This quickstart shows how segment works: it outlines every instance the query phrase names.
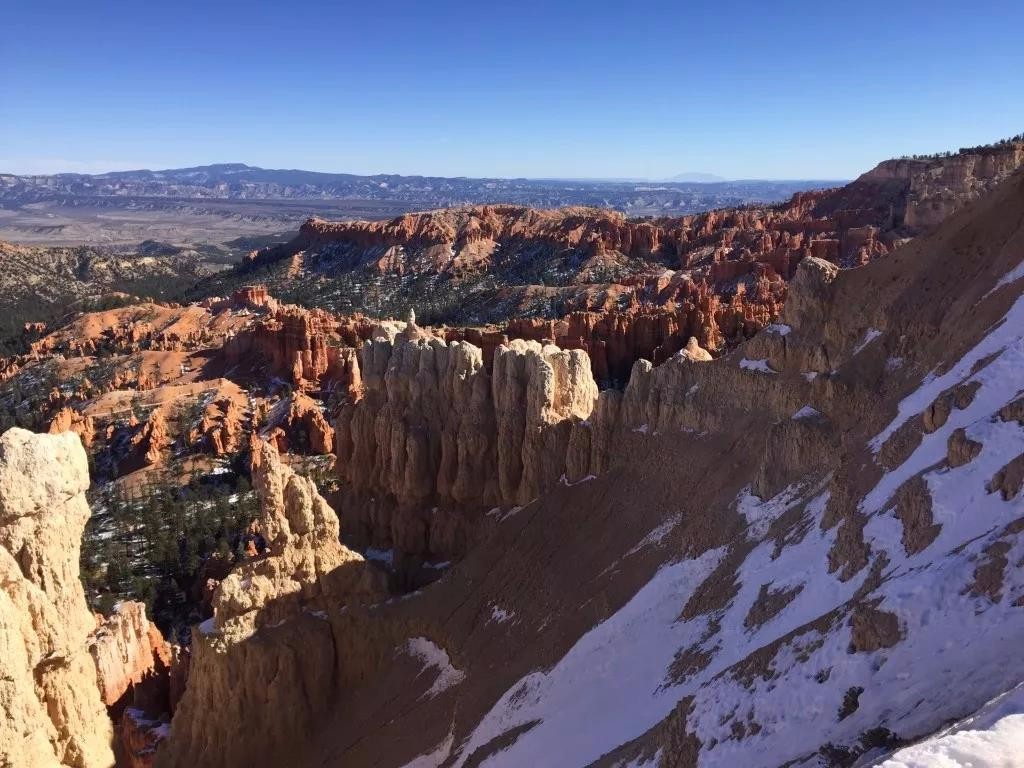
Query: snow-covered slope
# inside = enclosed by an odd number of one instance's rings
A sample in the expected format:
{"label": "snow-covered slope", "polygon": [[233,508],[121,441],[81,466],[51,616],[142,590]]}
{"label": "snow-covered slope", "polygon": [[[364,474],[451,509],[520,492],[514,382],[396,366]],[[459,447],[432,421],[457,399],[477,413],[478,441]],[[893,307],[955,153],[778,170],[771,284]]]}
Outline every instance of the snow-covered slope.
{"label": "snow-covered slope", "polygon": [[900,750],[877,764],[878,768],[1013,768],[1024,765],[1024,685],[1020,685],[988,703],[974,715],[920,743]]}
{"label": "snow-covered slope", "polygon": [[[667,716],[683,697],[691,700],[687,729],[701,742],[699,765],[817,765],[824,734],[837,745],[861,744],[867,750],[924,734],[1005,691],[1024,677],[1024,570],[1016,566],[1024,560],[1024,502],[990,489],[990,481],[1012,457],[1024,455],[1024,427],[999,413],[1024,393],[1024,295],[978,344],[941,376],[930,375],[900,403],[897,415],[870,443],[875,453],[899,427],[951,387],[971,387],[974,399],[923,439],[903,462],[886,471],[858,505],[867,522],[862,531],[878,565],[845,581],[828,566],[839,528],[824,525],[832,474],[811,478],[762,503],[745,488],[734,505],[747,521],[746,554],[735,572],[736,593],[723,609],[681,619],[680,609],[724,560],[723,548],[666,564],[624,607],[582,637],[551,670],[533,672],[513,684],[470,734],[452,765],[465,765],[469,756],[505,732],[524,729],[515,742],[486,761],[493,766],[588,765],[620,745],[641,736]],[[924,548],[908,554],[897,510],[899,490],[914,477],[924,480],[937,536]],[[979,447],[976,457],[954,467],[947,456],[951,435],[962,428]],[[694,671],[681,679],[671,671],[680,654],[693,657]],[[782,607],[759,623],[754,619],[769,597]],[[1003,745],[1016,731],[1009,725],[990,737]],[[985,568],[997,569],[998,586],[978,575]],[[799,513],[784,527],[779,519],[791,512]]]}

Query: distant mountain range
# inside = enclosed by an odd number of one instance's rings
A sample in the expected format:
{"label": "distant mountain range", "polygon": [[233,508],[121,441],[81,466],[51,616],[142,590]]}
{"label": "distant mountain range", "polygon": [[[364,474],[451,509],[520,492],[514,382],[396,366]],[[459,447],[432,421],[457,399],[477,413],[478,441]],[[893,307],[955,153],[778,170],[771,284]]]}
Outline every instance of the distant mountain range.
{"label": "distant mountain range", "polygon": [[775,202],[787,199],[796,191],[837,185],[841,182],[816,180],[727,181],[707,173],[684,173],[667,180],[601,180],[515,179],[409,176],[382,174],[368,176],[289,169],[265,169],[236,162],[174,169],[122,171],[93,175],[69,173],[43,176],[0,174],[0,206],[7,208],[42,202],[79,206],[93,204],[105,207],[131,207],[140,199],[167,198],[178,200],[312,201],[339,200],[374,200],[398,204],[405,209],[422,209],[486,203],[509,203],[539,207],[578,205],[612,208],[637,215],[679,214],[757,202]]}

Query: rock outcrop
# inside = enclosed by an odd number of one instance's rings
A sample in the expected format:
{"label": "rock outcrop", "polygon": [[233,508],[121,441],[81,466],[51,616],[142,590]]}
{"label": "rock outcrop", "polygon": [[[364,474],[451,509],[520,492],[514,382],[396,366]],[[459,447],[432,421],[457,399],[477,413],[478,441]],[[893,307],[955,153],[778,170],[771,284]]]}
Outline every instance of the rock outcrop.
{"label": "rock outcrop", "polygon": [[[100,620],[99,625],[91,635],[89,649],[95,663],[101,696],[105,705],[119,712],[130,703],[137,707],[144,706],[135,694],[149,682],[149,687],[162,689],[164,700],[169,698],[169,673],[173,662],[172,651],[156,626],[147,618],[144,604],[132,600],[116,604],[113,614]],[[144,697],[155,701],[161,692],[145,692]],[[169,713],[169,706],[163,709]]]}
{"label": "rock outcrop", "polygon": [[60,409],[52,419],[48,430],[50,434],[58,434],[70,431],[78,435],[86,449],[91,446],[96,434],[95,420],[90,416],[86,416],[71,407],[65,407]]}
{"label": "rock outcrop", "polygon": [[280,401],[270,413],[263,431],[265,438],[276,446],[279,452],[286,452],[290,449],[303,454],[328,454],[333,451],[334,441],[334,432],[323,413],[321,406],[304,393],[297,392],[287,399]]}
{"label": "rock outcrop", "polygon": [[379,600],[384,591],[378,575],[366,567],[361,556],[340,544],[338,518],[311,482],[283,464],[271,443],[259,442],[254,446],[253,479],[262,504],[259,526],[268,548],[236,567],[218,586],[213,597],[214,617],[193,630],[193,650],[188,687],[173,720],[166,748],[158,753],[157,766],[287,765],[303,740],[309,738],[324,713],[324,705],[338,694],[342,642],[333,627],[348,604]]}
{"label": "rock outcrop", "polygon": [[0,724],[0,764],[20,768],[67,766],[74,768],[106,768],[113,765],[112,728],[99,694],[96,668],[89,653],[88,638],[95,625],[77,575],[81,537],[90,512],[84,495],[89,483],[87,459],[77,435],[36,435],[20,429],[11,429],[0,438],[0,579],[3,583],[0,600],[0,698],[5,716]]}
{"label": "rock outcrop", "polygon": [[[492,370],[486,369],[481,348],[462,341],[449,342],[411,325],[392,340],[382,338],[366,343],[360,353],[363,397],[342,406],[336,422],[337,468],[350,494],[364,500],[381,495],[407,514],[377,518],[383,528],[372,535],[410,552],[444,551],[431,528],[439,519],[427,520],[423,515],[434,506],[483,508],[524,504],[555,484],[566,472],[572,429],[590,416],[599,395],[586,353],[517,339],[495,349]],[[353,501],[345,510],[365,510],[372,508]]]}
{"label": "rock outcrop", "polygon": [[99,624],[90,639],[89,650],[95,663],[101,696],[114,723],[117,737],[116,752],[118,764],[131,768],[150,768],[167,732],[170,720],[183,691],[187,674],[186,652],[167,643],[156,626],[147,619],[144,603],[125,601],[117,604],[109,617],[97,617]]}
{"label": "rock outcrop", "polygon": [[228,396],[213,399],[205,406],[201,419],[190,431],[188,438],[190,445],[204,447],[215,456],[223,456],[237,453],[247,442],[247,435],[251,420],[236,399]]}
{"label": "rock outcrop", "polygon": [[266,553],[242,564],[221,581],[213,597],[213,632],[223,637],[246,637],[266,625],[285,620],[301,610],[322,610],[330,597],[331,583],[326,577],[344,565],[362,563],[362,557],[341,545],[338,517],[320,494],[312,481],[297,474],[280,461],[276,449],[271,444],[259,441],[253,451],[253,483],[261,501],[260,530],[267,546]]}
{"label": "rock outcrop", "polygon": [[132,439],[132,443],[143,463],[150,466],[160,464],[172,442],[168,430],[166,418],[162,410],[157,409],[150,414],[140,430]]}
{"label": "rock outcrop", "polygon": [[863,184],[895,182],[901,193],[899,201],[893,212],[896,223],[918,231],[937,226],[965,203],[977,199],[1006,179],[1024,163],[1024,142],[1017,141],[993,146],[961,151],[953,156],[918,159],[887,160],[857,180]]}

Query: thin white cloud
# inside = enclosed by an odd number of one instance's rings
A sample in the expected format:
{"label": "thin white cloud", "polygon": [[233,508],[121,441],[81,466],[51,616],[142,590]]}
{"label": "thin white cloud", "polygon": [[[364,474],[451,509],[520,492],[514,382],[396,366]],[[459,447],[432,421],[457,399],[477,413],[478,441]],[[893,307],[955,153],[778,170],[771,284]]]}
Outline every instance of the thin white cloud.
{"label": "thin white cloud", "polygon": [[114,171],[132,170],[144,168],[153,168],[159,166],[150,162],[117,160],[92,160],[86,161],[54,157],[14,157],[10,158],[0,157],[0,173],[8,173],[22,175],[47,175],[61,173],[73,173],[96,174]]}

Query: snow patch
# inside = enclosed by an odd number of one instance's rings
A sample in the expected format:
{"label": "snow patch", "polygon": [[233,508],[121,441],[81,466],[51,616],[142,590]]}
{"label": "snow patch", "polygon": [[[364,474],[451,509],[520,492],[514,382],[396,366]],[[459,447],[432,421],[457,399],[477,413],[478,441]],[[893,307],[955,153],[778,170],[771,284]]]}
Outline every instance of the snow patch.
{"label": "snow patch", "polygon": [[451,751],[454,740],[454,731],[450,729],[447,737],[444,741],[437,745],[433,751],[427,754],[421,755],[405,765],[404,768],[439,768],[443,765]]}
{"label": "snow patch", "polygon": [[432,698],[463,681],[465,673],[453,666],[446,651],[425,637],[414,637],[407,642],[406,651],[423,662],[426,669],[437,669],[437,676],[431,687],[421,698]]}
{"label": "snow patch", "polygon": [[381,563],[389,569],[393,567],[394,563],[394,549],[384,550],[370,547],[366,549],[363,555],[366,560],[370,560]]}
{"label": "snow patch", "polygon": [[[1021,341],[1024,330],[1024,296],[1020,296],[1007,313],[979,343],[967,353],[946,373],[940,376],[931,373],[926,376],[917,390],[908,395],[899,403],[897,415],[883,431],[870,441],[870,446],[876,454],[888,438],[908,420],[925,409],[945,390],[967,379],[974,365],[995,354],[1000,354],[1001,360],[1008,356],[1016,360],[1018,365],[1024,360],[1024,346]],[[993,367],[994,363],[985,368],[986,372]]]}
{"label": "snow patch", "polygon": [[792,330],[790,325],[779,323],[773,323],[765,327],[766,332],[772,334],[782,336],[787,336]]}
{"label": "snow patch", "polygon": [[744,517],[748,524],[748,538],[759,538],[777,518],[801,501],[800,489],[799,485],[791,485],[769,500],[764,501],[757,496],[751,493],[749,486],[742,490],[736,500],[736,511]]}
{"label": "snow patch", "polygon": [[918,744],[899,750],[888,759],[876,764],[877,768],[1007,768],[1024,764],[1024,684],[992,701],[973,716]]}
{"label": "snow patch", "polygon": [[856,355],[882,334],[880,330],[873,328],[869,328],[866,332],[864,338],[854,349],[853,354]]}
{"label": "snow patch", "polygon": [[774,374],[778,373],[769,364],[767,360],[761,359],[755,360],[744,358],[740,362],[740,368],[742,369],[754,371],[762,373]]}
{"label": "snow patch", "polygon": [[499,523],[503,522],[518,513],[523,508],[520,506],[515,506],[506,511],[499,507],[495,507],[489,510],[486,514],[487,517],[497,517]]}
{"label": "snow patch", "polygon": [[799,420],[817,418],[822,416],[822,414],[811,406],[804,406],[791,416],[791,420]]}
{"label": "snow patch", "polygon": [[641,768],[658,766],[661,762],[662,750],[660,749],[653,755],[648,760],[641,757],[620,766],[618,768]]}
{"label": "snow patch", "polygon": [[491,615],[490,620],[499,624],[505,623],[515,616],[513,613],[495,604],[491,604]]}
{"label": "snow patch", "polygon": [[993,288],[988,291],[982,299],[986,298],[1003,286],[1011,284],[1023,278],[1024,278],[1024,261],[1023,261],[1001,277],[997,282]]}
{"label": "snow patch", "polygon": [[568,487],[572,487],[583,483],[591,481],[596,479],[596,476],[592,474],[588,474],[588,475],[574,482],[570,482],[564,473],[560,478],[560,482],[564,485]]}
{"label": "snow patch", "polygon": [[524,508],[518,505],[512,507],[499,518],[499,524],[509,519],[515,515]]}
{"label": "snow patch", "polygon": [[677,514],[653,529],[631,549],[625,554],[628,557],[635,554],[649,546],[660,544],[665,537],[682,521],[682,513]]}

